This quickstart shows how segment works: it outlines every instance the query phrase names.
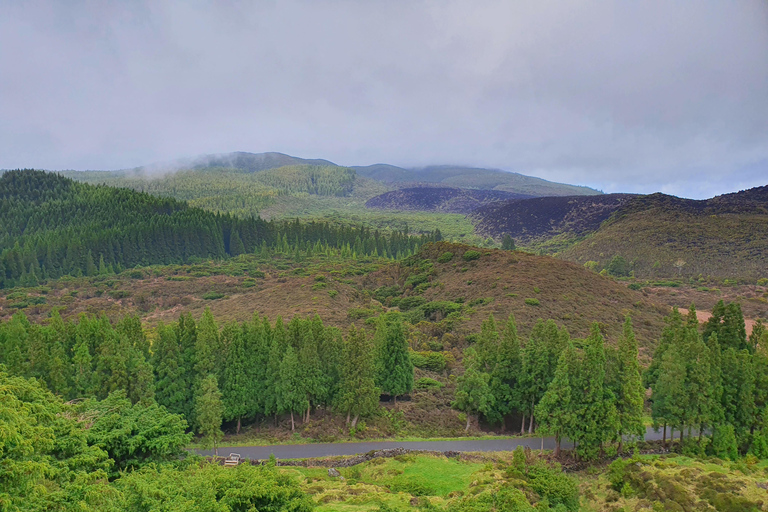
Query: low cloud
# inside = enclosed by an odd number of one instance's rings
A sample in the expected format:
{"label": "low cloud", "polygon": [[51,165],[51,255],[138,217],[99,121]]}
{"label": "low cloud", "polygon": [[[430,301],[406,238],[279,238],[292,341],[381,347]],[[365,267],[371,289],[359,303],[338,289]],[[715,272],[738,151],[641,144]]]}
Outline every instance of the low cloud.
{"label": "low cloud", "polygon": [[445,163],[495,167],[613,191],[650,192],[659,190],[689,197],[700,197],[768,183],[768,4],[761,0],[737,2],[705,1],[695,2],[356,2],[348,1],[276,2],[4,2],[0,12],[0,168],[24,167],[94,169],[127,168],[186,156],[233,151],[279,151],[307,158],[325,158],[347,166],[385,162],[408,167]]}

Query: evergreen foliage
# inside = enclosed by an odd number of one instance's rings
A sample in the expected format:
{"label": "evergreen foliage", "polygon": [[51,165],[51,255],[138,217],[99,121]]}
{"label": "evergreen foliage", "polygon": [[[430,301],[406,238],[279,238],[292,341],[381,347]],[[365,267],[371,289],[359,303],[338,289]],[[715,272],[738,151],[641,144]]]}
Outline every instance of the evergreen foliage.
{"label": "evergreen foliage", "polygon": [[345,251],[351,255],[375,255],[393,258],[400,254],[411,254],[423,243],[439,240],[440,233],[411,237],[404,231],[391,231],[388,235],[362,227],[339,226],[323,222],[267,222],[257,217],[240,218],[195,208],[175,199],[157,197],[127,189],[79,183],[54,173],[31,170],[6,171],[0,178],[0,288],[19,285],[34,286],[40,281],[67,275],[73,276],[102,274],[142,265],[184,262],[196,257],[217,259],[263,250],[273,250],[288,253],[311,250],[319,246]]}

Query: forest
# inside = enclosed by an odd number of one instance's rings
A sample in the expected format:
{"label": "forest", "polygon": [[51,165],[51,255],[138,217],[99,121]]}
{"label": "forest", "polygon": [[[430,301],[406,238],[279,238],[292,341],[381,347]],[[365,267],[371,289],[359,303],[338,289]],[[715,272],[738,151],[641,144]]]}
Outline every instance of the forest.
{"label": "forest", "polygon": [[396,258],[412,254],[421,244],[442,239],[439,230],[418,236],[395,230],[384,233],[369,228],[323,222],[268,222],[256,217],[241,218],[190,207],[184,202],[119,188],[82,184],[56,174],[31,170],[7,171],[0,178],[0,288],[10,288],[17,285],[33,286],[40,280],[68,275],[75,276],[109,273],[138,265],[181,263],[197,258],[218,259],[256,251],[322,251],[328,248],[343,249],[350,253]]}

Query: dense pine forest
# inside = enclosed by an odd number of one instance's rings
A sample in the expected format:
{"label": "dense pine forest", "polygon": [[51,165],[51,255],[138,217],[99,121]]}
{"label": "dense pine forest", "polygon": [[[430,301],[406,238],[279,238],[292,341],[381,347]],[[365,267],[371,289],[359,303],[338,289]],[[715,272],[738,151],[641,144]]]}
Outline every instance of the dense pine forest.
{"label": "dense pine forest", "polygon": [[386,234],[361,227],[341,226],[323,222],[302,223],[298,221],[281,223],[267,222],[256,217],[240,218],[189,207],[186,203],[123,189],[83,184],[53,173],[30,170],[5,172],[0,178],[0,287],[29,286],[40,280],[68,275],[91,275],[156,263],[179,263],[195,258],[218,259],[249,252],[273,250],[321,251],[329,248],[346,249],[349,253],[370,254],[393,258],[410,254],[422,243],[441,239],[440,232],[416,237],[396,230]]}

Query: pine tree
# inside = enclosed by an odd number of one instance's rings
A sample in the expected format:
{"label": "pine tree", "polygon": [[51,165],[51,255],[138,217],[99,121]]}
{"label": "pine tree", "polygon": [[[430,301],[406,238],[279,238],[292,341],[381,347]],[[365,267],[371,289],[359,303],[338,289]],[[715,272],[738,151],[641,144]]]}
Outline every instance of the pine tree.
{"label": "pine tree", "polygon": [[467,420],[465,431],[468,431],[471,425],[471,417],[486,413],[492,408],[494,399],[488,384],[490,376],[486,373],[478,370],[479,362],[474,351],[470,348],[465,354],[465,364],[467,364],[467,368],[464,374],[457,379],[457,388],[455,399],[452,403],[453,407],[466,413]]}
{"label": "pine tree", "polygon": [[184,377],[186,372],[183,366],[181,347],[178,341],[176,332],[172,328],[161,323],[156,330],[157,336],[154,344],[153,363],[156,379],[156,401],[169,411],[176,414],[188,414],[189,403],[188,384]]}
{"label": "pine tree", "polygon": [[400,315],[391,313],[385,315],[378,324],[376,337],[380,340],[380,346],[377,384],[383,392],[393,397],[396,404],[397,396],[410,393],[413,387],[413,365],[411,361]]}
{"label": "pine tree", "polygon": [[74,368],[74,391],[77,398],[84,398],[92,396],[93,390],[93,380],[92,357],[89,350],[87,340],[80,338],[75,346],[73,350],[73,356],[72,360]]}
{"label": "pine tree", "polygon": [[347,425],[352,417],[352,428],[355,428],[359,417],[372,414],[378,406],[380,392],[375,383],[375,369],[373,345],[368,339],[363,329],[358,330],[352,325],[349,330],[344,347],[344,354],[342,364],[341,383],[336,406],[337,410],[347,415]]}
{"label": "pine tree", "polygon": [[281,363],[279,372],[278,399],[277,403],[278,411],[283,413],[288,412],[291,417],[291,430],[295,431],[294,413],[303,411],[306,409],[308,402],[302,388],[301,377],[302,379],[298,358],[292,346],[288,345]]}
{"label": "pine tree", "polygon": [[210,374],[201,381],[199,391],[195,399],[195,416],[199,427],[198,431],[203,436],[201,442],[204,448],[208,449],[213,448],[215,455],[218,456],[218,443],[223,437],[223,433],[221,430],[222,419],[224,411],[224,406],[222,402],[222,396],[219,390],[215,375]]}
{"label": "pine tree", "polygon": [[241,419],[248,414],[249,396],[249,384],[246,369],[247,360],[244,348],[244,344],[242,331],[236,323],[230,323],[225,326],[221,334],[222,340],[227,347],[224,370],[223,372],[224,378],[222,385],[222,391],[224,407],[224,419],[229,420],[237,419],[237,435],[240,431]]}
{"label": "pine tree", "polygon": [[300,347],[298,356],[299,360],[299,366],[303,375],[302,384],[306,399],[308,404],[304,421],[309,421],[312,404],[318,405],[326,396],[327,392],[319,355],[317,342],[309,325],[309,321],[302,321]]}
{"label": "pine tree", "polygon": [[514,315],[510,314],[500,339],[493,368],[490,374],[489,386],[494,397],[494,407],[487,415],[490,421],[501,422],[504,428],[504,417],[520,407],[522,391],[521,387],[522,365],[521,352]]}
{"label": "pine tree", "polygon": [[591,459],[596,457],[605,442],[613,438],[618,429],[615,404],[615,397],[605,385],[605,369],[606,359],[604,347],[604,340],[596,323],[592,328],[590,336],[585,340],[585,346],[583,364],[578,377],[571,385],[581,392],[574,399],[574,409],[578,415],[579,420],[572,433],[571,439],[577,443],[577,452],[582,458]]}
{"label": "pine tree", "polygon": [[498,329],[492,312],[487,319],[481,323],[481,332],[477,342],[477,360],[478,368],[486,372],[490,371],[495,364],[496,354],[498,349],[499,339]]}
{"label": "pine tree", "polygon": [[559,458],[562,438],[570,434],[574,429],[577,418],[573,406],[571,396],[572,392],[571,385],[571,376],[578,361],[574,347],[570,344],[561,354],[555,376],[536,408],[535,412],[540,421],[541,436],[550,435],[555,436],[556,444],[554,456]]}
{"label": "pine tree", "polygon": [[206,308],[197,327],[195,346],[195,369],[198,383],[205,379],[211,374],[218,375],[220,368],[217,362],[221,357],[221,351],[218,328],[211,312],[209,308]]}
{"label": "pine tree", "polygon": [[619,368],[619,385],[616,404],[619,428],[618,436],[621,442],[623,436],[643,438],[645,431],[643,420],[643,411],[645,390],[642,385],[638,356],[638,349],[630,317],[626,317],[623,333],[618,342]]}
{"label": "pine tree", "polygon": [[652,387],[652,416],[655,426],[664,426],[664,440],[666,440],[666,427],[670,426],[673,432],[675,428],[683,429],[687,395],[685,391],[686,369],[685,359],[679,345],[672,345],[664,352],[663,359],[659,367],[658,376]]}

